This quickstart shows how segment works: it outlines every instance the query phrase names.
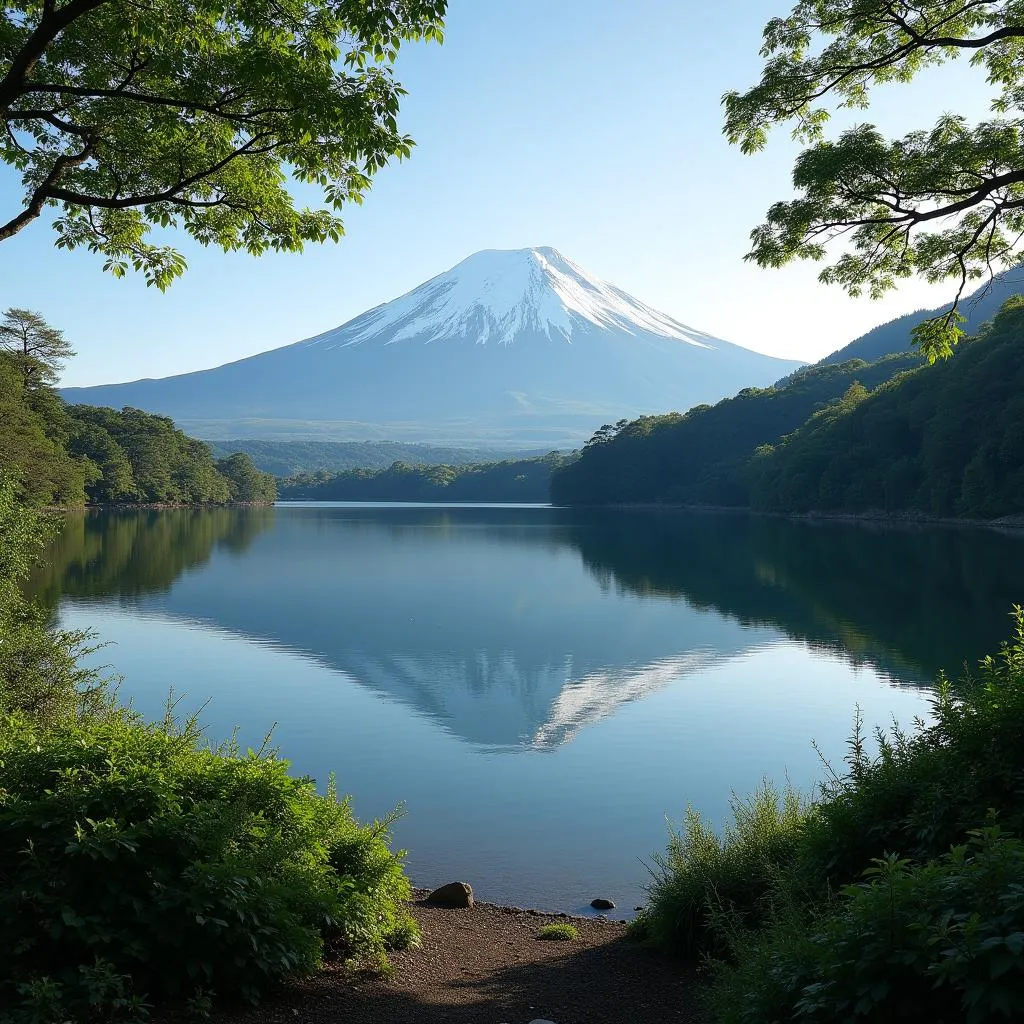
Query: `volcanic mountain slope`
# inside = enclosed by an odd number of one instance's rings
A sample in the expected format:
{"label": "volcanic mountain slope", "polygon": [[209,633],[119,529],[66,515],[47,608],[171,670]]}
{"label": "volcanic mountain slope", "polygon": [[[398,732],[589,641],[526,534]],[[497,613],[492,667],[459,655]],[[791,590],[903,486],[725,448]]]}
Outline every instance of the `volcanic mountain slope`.
{"label": "volcanic mountain slope", "polygon": [[745,387],[768,385],[800,364],[762,355],[694,330],[589,274],[555,249],[543,248],[480,252],[402,296],[317,337],[213,369],[168,378],[63,391],[67,401],[118,407],[128,405],[168,415],[199,436],[383,438],[451,443],[471,441],[516,444],[573,444],[604,422],[713,402]]}

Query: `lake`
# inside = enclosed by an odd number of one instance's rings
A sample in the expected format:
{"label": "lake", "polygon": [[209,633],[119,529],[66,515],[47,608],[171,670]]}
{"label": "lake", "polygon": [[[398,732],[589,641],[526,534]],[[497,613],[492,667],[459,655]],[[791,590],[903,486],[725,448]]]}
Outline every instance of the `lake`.
{"label": "lake", "polygon": [[928,716],[930,687],[941,667],[955,674],[1008,638],[1010,605],[1024,602],[1024,534],[992,530],[800,522],[737,515],[487,506],[366,506],[319,504],[242,509],[140,510],[70,514],[32,588],[70,628],[92,628],[108,645],[94,657],[122,676],[121,694],[148,716],[159,715],[173,689],[181,713],[200,707],[208,735],[259,747],[268,731],[298,772],[325,782],[332,771],[363,820],[405,807],[394,831],[415,884],[428,886],[463,878],[486,900],[581,913],[596,895],[614,899],[624,918],[643,900],[648,863],[689,804],[720,824],[733,791],[746,794],[765,777],[807,790],[825,773],[812,739],[828,760],[840,765],[856,706],[870,726]]}

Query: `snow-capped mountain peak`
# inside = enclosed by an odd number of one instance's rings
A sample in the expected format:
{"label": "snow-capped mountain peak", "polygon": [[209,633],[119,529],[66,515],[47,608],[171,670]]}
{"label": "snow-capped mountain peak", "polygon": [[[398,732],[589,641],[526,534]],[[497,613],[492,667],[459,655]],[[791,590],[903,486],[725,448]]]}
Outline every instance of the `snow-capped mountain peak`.
{"label": "snow-capped mountain peak", "polygon": [[552,247],[481,251],[401,296],[316,336],[212,369],[171,378],[64,392],[71,401],[118,407],[128,405],[168,415],[198,430],[216,429],[224,437],[366,438],[536,448],[576,447],[592,435],[596,425],[714,402],[745,387],[770,385],[800,364],[763,355],[690,328],[592,275]]}
{"label": "snow-capped mountain peak", "polygon": [[516,250],[483,250],[391,302],[378,306],[340,327],[307,343],[329,347],[354,345],[385,336],[387,345],[414,339],[427,343],[453,339],[469,340],[482,345],[510,345],[524,332],[570,342],[578,329],[596,327],[634,333],[652,334],[706,348],[715,340],[655,310],[621,290],[593,276],[553,247],[539,247]]}

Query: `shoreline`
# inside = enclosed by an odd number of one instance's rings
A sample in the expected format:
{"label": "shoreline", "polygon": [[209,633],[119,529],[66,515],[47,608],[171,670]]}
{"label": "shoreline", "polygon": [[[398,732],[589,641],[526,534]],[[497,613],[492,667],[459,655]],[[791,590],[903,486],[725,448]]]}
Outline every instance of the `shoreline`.
{"label": "shoreline", "polygon": [[[617,907],[607,911],[595,911],[591,914],[549,910],[532,907],[525,907],[512,904],[500,904],[476,899],[474,894],[473,906],[492,912],[574,922],[583,922],[612,924],[627,926],[632,923],[630,919],[614,916],[626,912],[625,907]],[[434,909],[453,909],[427,903],[427,897],[434,889],[412,885],[408,902],[410,906],[420,905]],[[634,918],[637,912],[633,910],[629,912]]]}
{"label": "shoreline", "polygon": [[202,509],[249,508],[273,508],[277,502],[239,502],[213,503],[155,502],[153,503],[106,503],[82,505],[42,506],[42,512],[79,512],[125,510]]}
{"label": "shoreline", "polygon": [[772,512],[740,506],[718,506],[651,502],[647,503],[621,503],[553,506],[551,507],[653,511],[683,511],[716,514],[743,515],[762,518],[782,519],[799,522],[844,522],[910,526],[917,525],[931,525],[992,528],[1006,530],[1024,530],[1024,513],[989,519],[940,516],[911,510],[888,512],[877,510],[861,512],[844,512],[812,511],[801,513]]}
{"label": "shoreline", "polygon": [[[454,909],[433,906],[416,897],[427,892],[416,888],[407,905],[422,931],[421,946],[388,954],[392,969],[383,975],[353,973],[340,964],[328,964],[316,975],[298,981],[256,1007],[226,1006],[214,1010],[212,1024],[289,1024],[297,1019],[308,1024],[420,1024],[495,1024],[501,1022],[551,1021],[560,1024],[694,1024],[701,1019],[697,999],[698,975],[694,968],[628,937],[626,924],[605,918],[582,918],[478,902],[470,908]],[[544,924],[562,922],[571,920],[578,934],[568,941],[543,941],[537,934]],[[162,1017],[159,1024],[182,1024],[183,1017]]]}
{"label": "shoreline", "polygon": [[[507,501],[495,502],[427,502],[409,499],[385,502],[371,501],[352,501],[347,504],[378,504],[423,506],[452,504],[473,506],[490,504],[503,506],[548,507],[555,509],[597,509],[627,511],[680,511],[712,514],[743,515],[762,518],[782,519],[798,522],[843,522],[909,526],[920,525],[983,528],[1016,531],[1024,530],[1024,512],[988,519],[942,516],[911,510],[887,512],[880,510],[856,512],[811,511],[800,513],[771,512],[740,506],[724,506],[653,502],[562,505],[547,503]],[[333,499],[307,498],[268,502],[190,503],[163,502],[145,503],[111,503],[69,506],[43,506],[42,511],[51,513],[185,509],[272,508],[293,503],[309,504],[336,503]]]}

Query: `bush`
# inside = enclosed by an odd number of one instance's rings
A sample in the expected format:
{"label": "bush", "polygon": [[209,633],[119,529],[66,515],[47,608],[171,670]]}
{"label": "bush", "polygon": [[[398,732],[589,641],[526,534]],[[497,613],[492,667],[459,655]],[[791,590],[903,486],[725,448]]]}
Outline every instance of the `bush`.
{"label": "bush", "polygon": [[20,590],[45,540],[55,529],[54,521],[16,500],[14,481],[0,473],[0,716],[21,712],[40,725],[52,725],[75,717],[101,714],[110,708],[111,700],[106,684],[97,672],[82,667],[78,660],[90,650],[88,632],[63,631],[52,628],[44,611],[26,601]]}
{"label": "bush", "polygon": [[954,687],[942,675],[932,707],[934,724],[927,728],[921,723],[908,735],[895,728],[887,735],[877,732],[878,756],[869,758],[859,727],[851,741],[847,772],[825,786],[807,826],[801,850],[804,871],[827,878],[834,887],[856,879],[870,860],[894,851],[918,861],[938,857],[983,823],[990,808],[998,809],[1002,826],[1016,833],[1024,832],[1024,610],[1014,609],[1014,637],[996,656],[983,659],[976,673],[966,672]]}
{"label": "bush", "polygon": [[388,947],[413,941],[416,929],[402,906],[410,891],[399,858],[387,848],[390,819],[364,827],[354,821],[347,802],[316,794],[312,780],[289,777],[286,760],[202,744],[196,723],[147,725],[125,710],[97,719],[73,721],[45,731],[21,717],[8,718],[0,730],[0,943],[0,1006],[21,1006],[3,1019],[17,1021],[103,1021],[139,1019],[146,1001],[205,1000],[208,993],[254,1000],[276,983],[314,971],[326,956],[380,964]]}
{"label": "bush", "polygon": [[733,801],[735,822],[720,838],[692,811],[681,833],[671,833],[668,854],[658,858],[649,907],[635,923],[633,931],[685,956],[705,958],[712,967],[711,1007],[718,1020],[738,1024],[778,1021],[970,1022],[994,1019],[1024,1019],[1024,843],[1010,835],[1024,833],[1024,610],[1014,609],[1014,638],[953,687],[942,677],[933,704],[934,724],[876,733],[877,753],[871,756],[858,714],[843,774],[833,772],[814,802],[804,806],[790,793],[781,801],[768,786],[746,802]]}
{"label": "bush", "polygon": [[567,923],[551,923],[542,927],[538,933],[537,938],[542,940],[557,941],[571,941],[579,938],[579,933],[576,927]]}
{"label": "bush", "polygon": [[771,912],[769,899],[782,868],[794,856],[806,818],[806,805],[791,788],[780,795],[767,781],[754,795],[743,801],[734,795],[731,804],[735,824],[726,827],[721,837],[695,810],[688,808],[681,831],[671,829],[667,853],[654,855],[653,881],[648,887],[650,903],[631,925],[632,936],[648,939],[683,956],[692,957],[719,948],[724,937],[715,925],[723,910],[741,915],[746,925],[753,926]]}
{"label": "bush", "polygon": [[866,873],[867,881],[847,887],[830,911],[799,934],[783,922],[746,942],[735,965],[719,964],[708,1003],[716,1019],[724,1024],[770,1024],[793,1021],[826,1024],[836,1021],[868,1021],[878,1024],[916,1022],[981,1024],[992,1020],[1024,1020],[1024,844],[993,825],[970,832],[969,841],[922,867],[894,855],[878,859]]}
{"label": "bush", "polygon": [[1014,609],[1015,635],[996,657],[984,658],[976,673],[967,673],[954,687],[942,676],[932,705],[934,724],[917,723],[909,734],[898,727],[874,734],[878,753],[870,756],[860,716],[856,720],[843,775],[833,772],[813,802],[804,802],[789,791],[781,797],[768,785],[747,801],[733,800],[734,824],[720,837],[695,812],[688,812],[681,832],[671,832],[667,854],[656,856],[649,906],[633,925],[633,933],[689,958],[725,953],[745,930],[786,919],[798,933],[807,915],[828,903],[834,893],[859,878],[872,861],[893,852],[920,864],[941,856],[983,824],[990,809],[997,809],[1004,829],[1024,833],[1024,610]]}

